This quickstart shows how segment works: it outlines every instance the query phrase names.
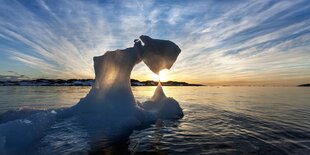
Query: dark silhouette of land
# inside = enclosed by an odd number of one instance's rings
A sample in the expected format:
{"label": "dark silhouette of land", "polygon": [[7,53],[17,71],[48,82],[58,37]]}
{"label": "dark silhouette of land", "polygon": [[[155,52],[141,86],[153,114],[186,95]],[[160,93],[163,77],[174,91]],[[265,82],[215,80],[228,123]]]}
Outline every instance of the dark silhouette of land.
{"label": "dark silhouette of land", "polygon": [[[90,86],[94,83],[94,79],[36,79],[32,80],[27,80],[13,81],[7,80],[9,81],[0,81],[0,86]],[[140,81],[135,79],[131,79],[130,82],[131,82],[131,86],[157,86],[158,82],[156,81],[149,80],[145,81]],[[204,86],[201,84],[191,84],[186,82],[172,81],[168,81],[166,82],[162,82],[160,83],[164,86]]]}
{"label": "dark silhouette of land", "polygon": [[297,87],[310,87],[310,86],[309,82],[308,84],[305,84],[297,85]]}

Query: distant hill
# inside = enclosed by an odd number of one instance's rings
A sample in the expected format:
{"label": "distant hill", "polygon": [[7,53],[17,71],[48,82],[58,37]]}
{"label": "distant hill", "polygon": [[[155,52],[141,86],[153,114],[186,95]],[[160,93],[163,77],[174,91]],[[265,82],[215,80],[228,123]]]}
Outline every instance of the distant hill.
{"label": "distant hill", "polygon": [[302,85],[297,85],[297,87],[310,87],[310,84],[300,84]]}
{"label": "distant hill", "polygon": [[[31,80],[11,81],[0,81],[0,86],[90,86],[94,83],[94,79],[66,79],[68,80],[60,79],[36,79],[35,80]],[[149,80],[147,81],[140,81],[135,79],[131,79],[131,81],[130,81],[132,86],[155,86],[159,83],[158,82]],[[166,82],[162,82],[162,85],[165,86],[202,86],[204,85],[198,84],[192,84],[184,82],[172,81],[168,81]]]}

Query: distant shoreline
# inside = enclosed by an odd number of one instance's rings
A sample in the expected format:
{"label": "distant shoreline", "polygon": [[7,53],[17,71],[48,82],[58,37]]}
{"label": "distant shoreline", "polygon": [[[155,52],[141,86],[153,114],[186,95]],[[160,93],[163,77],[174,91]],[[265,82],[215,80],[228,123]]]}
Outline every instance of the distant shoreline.
{"label": "distant shoreline", "polygon": [[[0,81],[0,86],[92,86],[94,82],[94,79],[70,79],[66,80],[62,79],[36,79],[34,80],[30,80],[10,81]],[[131,82],[131,86],[157,86],[158,82],[156,81],[149,80],[145,81],[140,81],[135,79],[131,79],[130,82]],[[203,86],[205,85],[199,84],[191,84],[186,82],[172,81],[168,81],[166,82],[162,82],[160,83],[164,86]]]}
{"label": "distant shoreline", "polygon": [[[24,80],[14,81],[8,80],[6,81],[0,80],[0,86],[92,86],[94,82],[94,79],[43,79],[34,79],[32,80]],[[244,86],[249,87],[310,87],[310,83],[297,85],[287,86],[265,85],[212,85],[214,84],[209,85],[197,84],[193,84],[185,82],[177,81],[168,81],[166,82],[162,82],[160,83],[164,86],[200,86],[221,87],[236,87],[234,86],[240,87]],[[156,81],[149,80],[145,81],[140,81],[135,79],[131,79],[130,82],[131,82],[131,86],[157,86],[158,82]]]}
{"label": "distant shoreline", "polygon": [[310,87],[310,84],[300,84],[302,85],[297,85],[297,87]]}

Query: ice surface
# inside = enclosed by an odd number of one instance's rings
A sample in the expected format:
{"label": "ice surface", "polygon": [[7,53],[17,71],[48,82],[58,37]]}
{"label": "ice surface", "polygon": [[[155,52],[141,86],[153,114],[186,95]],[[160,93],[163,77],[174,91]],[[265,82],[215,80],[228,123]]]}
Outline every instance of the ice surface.
{"label": "ice surface", "polygon": [[176,60],[181,50],[176,44],[170,41],[166,40],[153,39],[147,36],[142,35],[140,38],[143,41],[144,45],[144,50],[146,51],[143,56],[143,61],[154,73],[158,74],[160,70],[166,69],[170,69]]}
{"label": "ice surface", "polygon": [[174,99],[166,96],[163,90],[160,81],[151,99],[150,100],[143,103],[142,103],[141,107],[146,110],[151,112],[151,113],[155,115],[156,118],[167,119],[178,119],[183,117],[184,115],[182,110],[178,102]]}
{"label": "ice surface", "polygon": [[157,87],[156,88],[154,93],[151,99],[151,100],[155,101],[159,101],[165,98],[166,98],[166,96],[163,90],[160,82],[159,82]]}
{"label": "ice surface", "polygon": [[[144,45],[139,40],[135,40],[134,47],[121,50],[109,51],[101,56],[94,57],[95,82],[88,94],[83,98],[73,107],[63,110],[45,110],[47,111],[22,110],[18,112],[8,112],[0,118],[0,148],[0,154],[15,154],[19,153],[18,151],[26,149],[32,142],[42,137],[46,129],[50,127],[56,120],[70,117],[74,117],[90,131],[96,131],[93,137],[101,137],[97,134],[104,131],[105,136],[111,136],[113,132],[128,134],[136,127],[153,122],[157,119],[177,119],[183,117],[183,112],[177,101],[172,98],[166,96],[160,82],[150,100],[141,104],[137,104],[132,92],[130,82],[130,76],[134,66],[142,61],[154,72],[158,74],[160,70],[167,68],[169,70],[176,60],[181,50],[177,45],[170,41],[164,40],[153,39],[147,36],[142,36],[139,38],[143,41]],[[104,127],[106,130],[102,130]]]}
{"label": "ice surface", "polygon": [[20,150],[25,150],[33,141],[38,139],[42,137],[45,130],[52,124],[53,124],[56,118],[56,114],[46,111],[41,111],[22,119],[18,119],[4,123],[0,124],[0,154],[18,154]]}
{"label": "ice surface", "polygon": [[137,63],[141,61],[139,57],[139,53],[134,48],[128,48],[124,50],[109,51],[102,56],[94,57],[95,78],[95,82],[92,88],[86,97],[82,99],[73,109],[78,113],[96,113],[111,114],[116,113],[124,115],[129,115],[133,112],[135,105],[135,99],[132,93],[130,83],[130,75],[133,68]]}

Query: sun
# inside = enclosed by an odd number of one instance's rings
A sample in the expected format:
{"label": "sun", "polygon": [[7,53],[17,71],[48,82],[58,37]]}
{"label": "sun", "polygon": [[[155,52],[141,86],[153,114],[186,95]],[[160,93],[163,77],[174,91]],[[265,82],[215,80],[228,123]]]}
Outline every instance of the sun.
{"label": "sun", "polygon": [[153,73],[152,75],[152,79],[153,81],[157,81],[166,82],[168,80],[167,77],[167,70],[161,70],[159,73],[159,75]]}

